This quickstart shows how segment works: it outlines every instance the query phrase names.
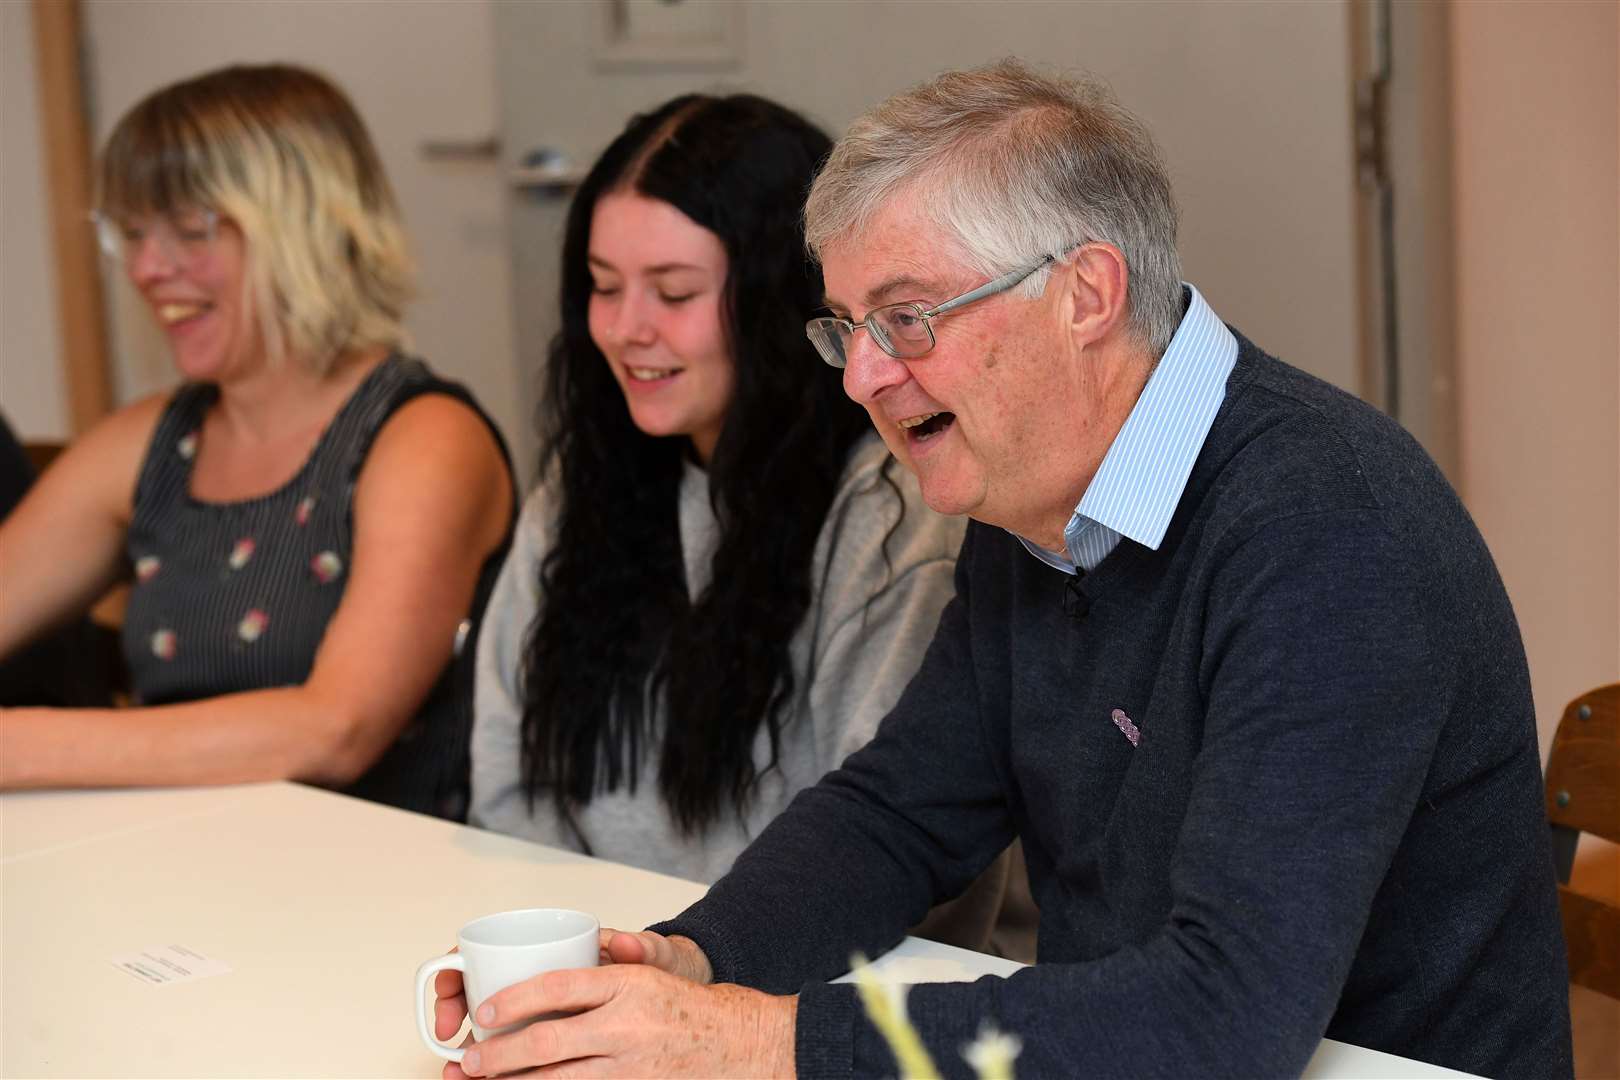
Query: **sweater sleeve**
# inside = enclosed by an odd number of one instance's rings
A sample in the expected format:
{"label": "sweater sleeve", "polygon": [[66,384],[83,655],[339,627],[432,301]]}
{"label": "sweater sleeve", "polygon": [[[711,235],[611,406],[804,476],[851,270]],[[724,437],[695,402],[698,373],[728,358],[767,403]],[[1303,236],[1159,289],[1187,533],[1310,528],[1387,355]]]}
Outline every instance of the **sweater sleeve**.
{"label": "sweater sleeve", "polygon": [[[967,519],[939,515],[926,506],[914,475],[895,464],[875,437],[862,456],[863,464],[829,515],[826,551],[817,563],[825,566],[820,606],[829,616],[818,620],[813,642],[813,681],[807,698],[809,727],[816,732],[818,759],[811,783],[869,742],[918,670],[944,608],[954,593],[954,570]],[[1012,862],[1006,854],[991,865],[964,892],[935,906],[910,933],[975,950],[988,947],[1007,891]]]}
{"label": "sweater sleeve", "polygon": [[817,785],[802,792],[699,903],[657,930],[691,936],[706,952],[718,978],[783,993],[846,971],[853,950],[875,956],[891,947],[938,902],[959,894],[1005,849],[1013,835],[1003,796],[1003,774],[980,726],[969,646],[965,566],[974,543],[970,530],[957,565],[957,596],[947,605],[918,674],[880,726],[875,739]]}
{"label": "sweater sleeve", "polygon": [[471,769],[470,824],[519,837],[530,830],[530,816],[521,778],[521,736],[523,701],[519,684],[525,639],[539,606],[539,568],[546,544],[542,518],[549,503],[543,488],[535,490],[526,503],[507,558],[499,574],[487,606],[477,651],[474,688],[474,721],[470,747]]}
{"label": "sweater sleeve", "polygon": [[[1304,514],[1271,524],[1226,554],[1210,586],[1203,648],[1204,736],[1171,865],[1171,910],[1156,932],[1098,959],[1035,965],[1008,978],[912,987],[907,1010],[946,1075],[971,1075],[959,1053],[987,1020],[1023,1040],[1017,1070],[1028,1075],[1298,1075],[1321,1039],[1350,968],[1371,906],[1417,802],[1444,710],[1428,675],[1433,661],[1418,568],[1410,565],[1376,509]],[[951,850],[986,844],[995,814],[966,808],[991,802],[991,770],[967,755],[994,756],[958,719],[919,723],[919,710],[951,699],[909,692],[872,746],[791,809],[716,889],[675,923],[706,949],[719,974],[781,993],[802,987],[796,1059],[802,1076],[874,1075],[894,1070],[887,1048],[861,1015],[848,986],[803,986],[828,974],[842,949],[878,947],[897,903],[915,903],[916,882],[948,873]],[[962,693],[961,616],[948,613],[924,671],[950,694]]]}

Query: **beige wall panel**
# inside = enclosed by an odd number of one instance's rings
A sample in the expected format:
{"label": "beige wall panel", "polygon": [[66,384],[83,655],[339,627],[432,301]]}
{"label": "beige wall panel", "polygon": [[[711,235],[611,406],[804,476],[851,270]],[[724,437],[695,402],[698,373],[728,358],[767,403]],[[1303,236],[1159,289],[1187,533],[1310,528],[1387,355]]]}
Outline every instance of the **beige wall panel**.
{"label": "beige wall panel", "polygon": [[19,437],[26,440],[66,441],[70,432],[59,329],[56,285],[50,246],[50,216],[46,192],[32,6],[20,0],[0,2],[0,152],[0,410]]}
{"label": "beige wall panel", "polygon": [[1544,754],[1564,704],[1579,692],[1620,677],[1620,330],[1620,30],[1614,3],[1459,3],[1452,8],[1458,381],[1463,494],[1497,560],[1526,637]]}

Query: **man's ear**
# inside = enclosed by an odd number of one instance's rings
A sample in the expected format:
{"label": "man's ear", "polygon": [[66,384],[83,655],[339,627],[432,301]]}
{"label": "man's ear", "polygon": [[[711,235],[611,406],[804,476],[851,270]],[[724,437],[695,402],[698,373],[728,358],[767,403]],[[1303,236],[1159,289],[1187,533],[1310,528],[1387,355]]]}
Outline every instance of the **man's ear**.
{"label": "man's ear", "polygon": [[1076,344],[1082,347],[1106,340],[1123,331],[1129,319],[1128,287],[1129,271],[1124,255],[1117,246],[1104,242],[1093,242],[1084,245],[1073,254],[1058,273],[1069,292],[1068,325]]}

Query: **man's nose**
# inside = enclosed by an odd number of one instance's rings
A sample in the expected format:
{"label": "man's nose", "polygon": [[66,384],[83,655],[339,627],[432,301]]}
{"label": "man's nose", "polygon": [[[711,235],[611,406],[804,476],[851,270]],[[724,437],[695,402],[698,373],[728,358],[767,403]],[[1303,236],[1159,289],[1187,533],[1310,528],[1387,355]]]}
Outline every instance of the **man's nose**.
{"label": "man's nose", "polygon": [[903,361],[888,354],[873,341],[870,332],[858,331],[846,343],[846,362],[843,372],[843,383],[846,395],[859,404],[870,405],[889,388],[903,383],[909,376],[909,369]]}

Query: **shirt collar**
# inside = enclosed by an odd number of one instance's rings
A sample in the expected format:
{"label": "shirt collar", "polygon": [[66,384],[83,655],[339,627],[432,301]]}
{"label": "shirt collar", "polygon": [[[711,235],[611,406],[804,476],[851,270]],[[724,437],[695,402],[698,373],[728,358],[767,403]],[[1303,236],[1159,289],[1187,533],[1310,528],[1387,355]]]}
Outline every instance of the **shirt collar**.
{"label": "shirt collar", "polygon": [[[1226,382],[1236,363],[1237,341],[1194,286],[1183,283],[1188,295],[1187,309],[1171,341],[1081,499],[1064,533],[1071,543],[1092,522],[1155,551],[1162,542],[1196,460],[1225,395]],[[1021,538],[1034,555],[1054,566],[1061,561]],[[1079,555],[1071,549],[1070,558],[1080,564]]]}

